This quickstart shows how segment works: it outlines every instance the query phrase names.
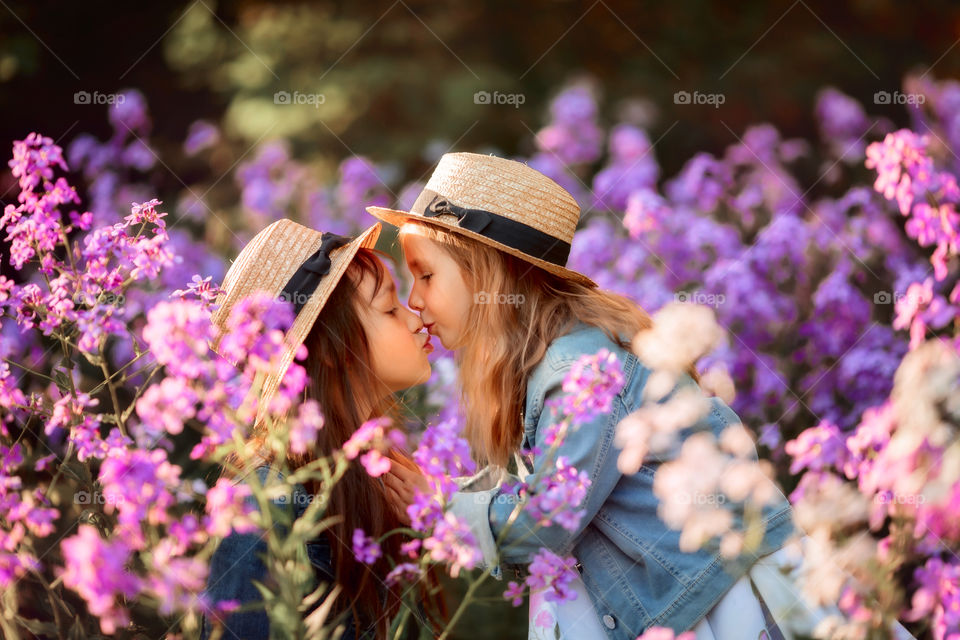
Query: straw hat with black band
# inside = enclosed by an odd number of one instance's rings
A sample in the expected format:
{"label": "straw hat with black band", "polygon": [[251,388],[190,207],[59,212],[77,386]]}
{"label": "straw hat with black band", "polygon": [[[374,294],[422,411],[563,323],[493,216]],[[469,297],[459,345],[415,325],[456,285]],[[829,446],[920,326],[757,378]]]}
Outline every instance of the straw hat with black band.
{"label": "straw hat with black band", "polygon": [[379,219],[399,227],[409,221],[421,222],[467,236],[526,261],[551,273],[593,287],[597,286],[590,278],[566,267],[572,241],[580,216],[580,207],[574,198],[552,179],[522,163],[494,156],[469,153],[450,153],[443,156],[409,212],[372,206],[366,210]]}
{"label": "straw hat with black band", "polygon": [[[278,366],[262,384],[257,418],[260,422],[283,377],[331,294],[360,248],[374,248],[382,227],[378,222],[355,238],[317,231],[287,219],[280,219],[262,230],[244,247],[227,272],[222,285],[223,292],[215,301],[219,306],[211,318],[223,334],[226,330],[227,320],[234,305],[242,299],[257,291],[294,303],[295,321],[286,332]],[[210,347],[219,354],[219,336]]]}

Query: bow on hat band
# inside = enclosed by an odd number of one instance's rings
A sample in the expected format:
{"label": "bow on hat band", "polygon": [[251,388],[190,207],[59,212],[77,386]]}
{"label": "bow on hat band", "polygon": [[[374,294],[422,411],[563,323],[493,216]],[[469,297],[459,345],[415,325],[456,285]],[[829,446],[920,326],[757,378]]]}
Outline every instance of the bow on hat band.
{"label": "bow on hat band", "polygon": [[294,306],[294,314],[298,315],[319,285],[322,278],[329,272],[331,265],[330,252],[351,242],[352,238],[341,236],[328,232],[324,232],[321,237],[321,245],[314,253],[303,262],[284,287],[280,295],[280,299],[292,302]]}
{"label": "bow on hat band", "polygon": [[433,191],[424,189],[410,211],[426,218],[432,218],[444,214],[455,215],[459,221],[459,228],[466,229],[531,256],[565,268],[571,246],[566,242],[525,224],[486,210],[464,208],[453,203],[444,196]]}

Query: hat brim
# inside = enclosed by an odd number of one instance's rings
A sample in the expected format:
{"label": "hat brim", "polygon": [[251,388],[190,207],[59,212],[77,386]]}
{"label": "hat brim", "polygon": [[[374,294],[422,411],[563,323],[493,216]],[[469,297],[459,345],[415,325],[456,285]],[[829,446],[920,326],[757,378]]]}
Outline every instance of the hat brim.
{"label": "hat brim", "polygon": [[[284,337],[284,342],[278,363],[269,377],[258,373],[251,390],[259,390],[258,410],[255,424],[265,420],[267,410],[295,356],[315,323],[334,290],[346,272],[353,259],[361,248],[370,249],[374,248],[383,226],[377,222],[346,245],[330,252],[331,267],[296,317]],[[318,248],[320,235],[313,241]]]}
{"label": "hat brim", "polygon": [[[514,256],[557,276],[580,283],[589,287],[597,287],[596,283],[588,277],[578,272],[535,257],[470,230],[461,228],[458,224],[442,220],[440,216],[427,218],[417,213],[375,206],[366,207],[368,213],[381,220],[399,228],[406,222],[417,222],[437,227],[469,237],[494,248]],[[455,216],[443,216],[453,218]]]}

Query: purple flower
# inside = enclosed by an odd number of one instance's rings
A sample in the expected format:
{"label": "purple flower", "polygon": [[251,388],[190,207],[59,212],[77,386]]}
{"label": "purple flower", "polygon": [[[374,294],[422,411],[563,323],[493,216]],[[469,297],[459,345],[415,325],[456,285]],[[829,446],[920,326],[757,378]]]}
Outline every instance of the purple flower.
{"label": "purple flower", "polygon": [[574,533],[578,530],[584,511],[578,508],[582,505],[591,482],[587,471],[579,471],[570,466],[567,457],[559,456],[555,464],[555,471],[542,477],[532,486],[526,485],[522,488],[531,495],[524,509],[543,526],[557,525]]}
{"label": "purple flower", "polygon": [[353,531],[352,544],[353,552],[358,561],[367,564],[372,564],[383,555],[380,546],[373,538],[366,536],[363,529],[358,528]]}
{"label": "purple flower", "polygon": [[170,489],[180,486],[180,468],[170,463],[164,450],[156,449],[149,452],[137,449],[123,449],[105,459],[100,469],[99,478],[105,503],[104,508],[108,513],[117,512],[118,532],[122,532],[128,544],[133,548],[141,549],[146,542],[140,524],[146,522],[153,525],[166,523],[170,517],[169,510],[177,501]]}
{"label": "purple flower", "polygon": [[960,565],[955,561],[945,562],[938,558],[929,558],[925,564],[914,571],[914,578],[919,585],[913,596],[911,609],[907,614],[908,620],[921,620],[932,616],[932,635],[935,640],[950,640],[960,634]]}
{"label": "purple flower", "polygon": [[863,156],[866,144],[864,138],[872,125],[861,104],[851,97],[831,87],[819,91],[815,111],[820,126],[822,139],[830,147],[832,155],[848,164],[858,162]]}
{"label": "purple flower", "polygon": [[555,602],[574,601],[577,596],[570,586],[574,579],[578,578],[577,560],[571,556],[561,557],[548,549],[543,548],[534,555],[529,567],[529,574],[525,581],[531,591],[538,590],[545,591],[546,600]]}
{"label": "purple flower", "polygon": [[219,130],[215,125],[203,120],[197,120],[192,123],[189,128],[186,139],[183,145],[184,153],[190,157],[218,143],[221,136]]}
{"label": "purple flower", "polygon": [[423,541],[423,549],[430,554],[432,561],[448,563],[451,577],[457,577],[462,568],[472,569],[479,563],[482,557],[469,526],[458,519],[453,513],[447,512],[437,521],[432,534]]}
{"label": "purple flower", "polygon": [[212,276],[208,276],[202,279],[200,275],[194,275],[191,282],[187,284],[187,289],[179,289],[170,294],[172,296],[180,296],[182,299],[189,295],[193,295],[202,300],[209,302],[213,302],[223,291],[220,286],[211,282]]}
{"label": "purple flower", "polygon": [[400,563],[389,572],[385,578],[386,585],[394,585],[402,583],[413,583],[420,579],[423,575],[418,565],[411,563]]}
{"label": "purple flower", "polygon": [[474,473],[476,465],[471,455],[469,444],[461,435],[461,426],[457,420],[450,419],[428,427],[421,436],[418,445],[412,457],[426,475],[435,477],[468,475]]}
{"label": "purple flower", "polygon": [[151,385],[136,402],[136,412],[141,420],[137,430],[140,437],[140,446],[151,447],[165,432],[174,435],[182,432],[185,421],[192,419],[196,414],[195,407],[199,397],[185,379],[174,377],[167,377],[157,384]]}
{"label": "purple flower", "polygon": [[116,96],[117,100],[111,106],[109,110],[109,118],[118,133],[125,134],[129,130],[142,135],[148,131],[150,122],[147,113],[146,101],[142,93],[134,89],[129,89]]}

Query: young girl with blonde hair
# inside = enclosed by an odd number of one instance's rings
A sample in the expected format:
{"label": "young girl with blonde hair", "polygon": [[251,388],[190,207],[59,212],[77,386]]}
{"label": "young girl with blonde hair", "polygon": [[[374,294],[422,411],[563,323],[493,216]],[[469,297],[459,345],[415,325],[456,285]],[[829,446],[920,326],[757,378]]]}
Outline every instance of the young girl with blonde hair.
{"label": "young girl with blonde hair", "polygon": [[[795,531],[787,499],[775,488],[777,499],[762,509],[763,539],[750,551],[725,559],[714,541],[693,552],[681,551],[680,532],[668,528],[658,516],[652,478],[664,458],[646,457],[637,473],[625,474],[618,469],[615,429],[619,421],[645,404],[644,390],[652,372],[630,349],[632,337],[652,326],[650,316],[627,298],[599,289],[589,278],[565,267],[580,212],[577,202],[555,182],[524,164],[491,156],[457,153],[444,155],[410,212],[370,207],[371,214],[399,227],[405,258],[414,279],[408,306],[419,311],[428,331],[456,353],[461,376],[467,437],[478,460],[506,469],[514,453],[533,450],[532,469],[518,469],[536,474],[562,455],[573,468],[590,475],[579,526],[573,531],[555,524],[539,527],[536,518],[523,511],[511,518],[515,503],[502,484],[483,497],[459,492],[453,499],[453,511],[469,520],[489,563],[526,564],[541,547],[576,558],[579,576],[572,586],[580,597],[556,610],[532,593],[531,619],[548,609],[562,637],[632,640],[652,626],[670,627],[679,632],[694,629],[699,640],[778,637],[779,631],[763,601],[753,594],[750,571],[782,546]],[[563,397],[562,383],[576,361],[604,349],[617,356],[625,381],[609,410],[569,431],[552,458],[545,458],[553,413],[544,406]],[[721,399],[710,397],[708,412],[689,431],[707,430],[717,436],[740,419]],[[398,468],[388,476],[388,485],[407,500],[421,481],[414,473]],[[693,366],[679,377],[677,389],[699,385]],[[735,523],[742,523],[742,514],[731,504]],[[500,552],[490,552],[499,538]]]}

